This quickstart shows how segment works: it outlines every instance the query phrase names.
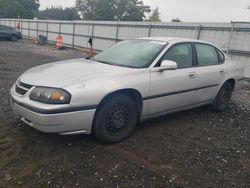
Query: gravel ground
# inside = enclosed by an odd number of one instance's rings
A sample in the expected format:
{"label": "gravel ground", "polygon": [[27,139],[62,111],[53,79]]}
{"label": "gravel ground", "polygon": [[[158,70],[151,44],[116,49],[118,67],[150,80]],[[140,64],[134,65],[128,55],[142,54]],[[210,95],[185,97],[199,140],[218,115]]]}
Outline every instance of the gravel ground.
{"label": "gravel ground", "polygon": [[9,91],[12,85],[19,75],[30,67],[58,60],[82,57],[78,51],[68,50],[61,51],[48,47],[44,47],[32,44],[28,39],[15,43],[0,40],[0,152],[0,187],[123,187],[250,187],[250,90],[246,89],[235,93],[229,109],[222,113],[213,113],[208,106],[175,114],[152,120],[140,124],[133,135],[121,143],[114,145],[104,145],[98,142],[94,137],[86,135],[70,136],[62,136],[51,134],[44,134],[33,129],[21,122],[12,112],[9,102]]}

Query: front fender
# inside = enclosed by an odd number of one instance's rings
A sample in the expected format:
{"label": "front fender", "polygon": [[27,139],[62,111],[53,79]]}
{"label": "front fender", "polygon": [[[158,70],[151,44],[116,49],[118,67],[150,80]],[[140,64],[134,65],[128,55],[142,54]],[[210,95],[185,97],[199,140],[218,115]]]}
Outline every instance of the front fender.
{"label": "front fender", "polygon": [[114,76],[116,77],[111,76],[102,78],[96,78],[91,80],[83,81],[73,85],[63,88],[70,92],[72,96],[70,105],[74,106],[78,105],[85,106],[83,105],[90,106],[97,105],[109,94],[119,90],[128,89],[135,89],[140,93],[142,97],[149,95],[150,83],[150,75],[148,69],[141,69],[143,70],[138,70],[134,72],[119,76]]}

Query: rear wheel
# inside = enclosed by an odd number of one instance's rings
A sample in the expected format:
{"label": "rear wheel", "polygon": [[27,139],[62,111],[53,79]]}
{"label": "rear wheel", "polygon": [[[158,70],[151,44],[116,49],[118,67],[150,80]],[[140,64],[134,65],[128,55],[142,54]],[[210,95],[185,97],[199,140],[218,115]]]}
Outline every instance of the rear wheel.
{"label": "rear wheel", "polygon": [[218,111],[216,112],[220,112],[224,110],[229,106],[232,94],[232,85],[228,82],[226,82],[226,84],[225,82],[219,91],[212,105],[213,110]]}
{"label": "rear wheel", "polygon": [[136,126],[138,115],[138,111],[132,99],[128,96],[124,94],[116,94],[118,95],[114,95],[111,99],[111,97],[106,100],[101,104],[100,109],[97,110],[94,122],[93,131],[94,135],[101,141],[105,143],[114,143],[119,142],[128,137],[133,131]]}

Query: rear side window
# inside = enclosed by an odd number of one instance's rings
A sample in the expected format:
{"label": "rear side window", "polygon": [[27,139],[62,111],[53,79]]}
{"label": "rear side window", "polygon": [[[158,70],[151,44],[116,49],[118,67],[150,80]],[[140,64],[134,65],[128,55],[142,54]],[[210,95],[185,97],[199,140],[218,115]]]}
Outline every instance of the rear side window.
{"label": "rear side window", "polygon": [[3,30],[12,30],[12,28],[5,26],[0,26],[0,29]]}
{"label": "rear side window", "polygon": [[201,66],[217,65],[219,63],[218,56],[217,52],[215,48],[209,45],[203,44],[195,44],[197,55],[198,61],[198,65]]}
{"label": "rear side window", "polygon": [[6,30],[16,30],[14,28],[6,26]]}
{"label": "rear side window", "polygon": [[184,43],[182,44],[178,44],[170,48],[167,52],[163,57],[161,61],[165,60],[169,60],[173,61],[177,63],[177,68],[185,68],[192,67],[193,61],[192,49],[192,45],[189,43]]}

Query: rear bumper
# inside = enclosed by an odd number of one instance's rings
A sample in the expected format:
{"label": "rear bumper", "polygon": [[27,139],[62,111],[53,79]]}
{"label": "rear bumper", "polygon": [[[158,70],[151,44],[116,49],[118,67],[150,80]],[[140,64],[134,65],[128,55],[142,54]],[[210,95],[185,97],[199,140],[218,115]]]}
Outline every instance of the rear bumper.
{"label": "rear bumper", "polygon": [[14,112],[17,115],[21,118],[21,120],[30,126],[40,131],[48,133],[56,133],[64,135],[81,134],[90,134],[94,117],[95,111],[95,109],[80,111],[69,112],[65,113],[47,114],[42,114],[38,113],[26,108],[19,103],[15,102],[15,100],[11,100],[11,104]]}

